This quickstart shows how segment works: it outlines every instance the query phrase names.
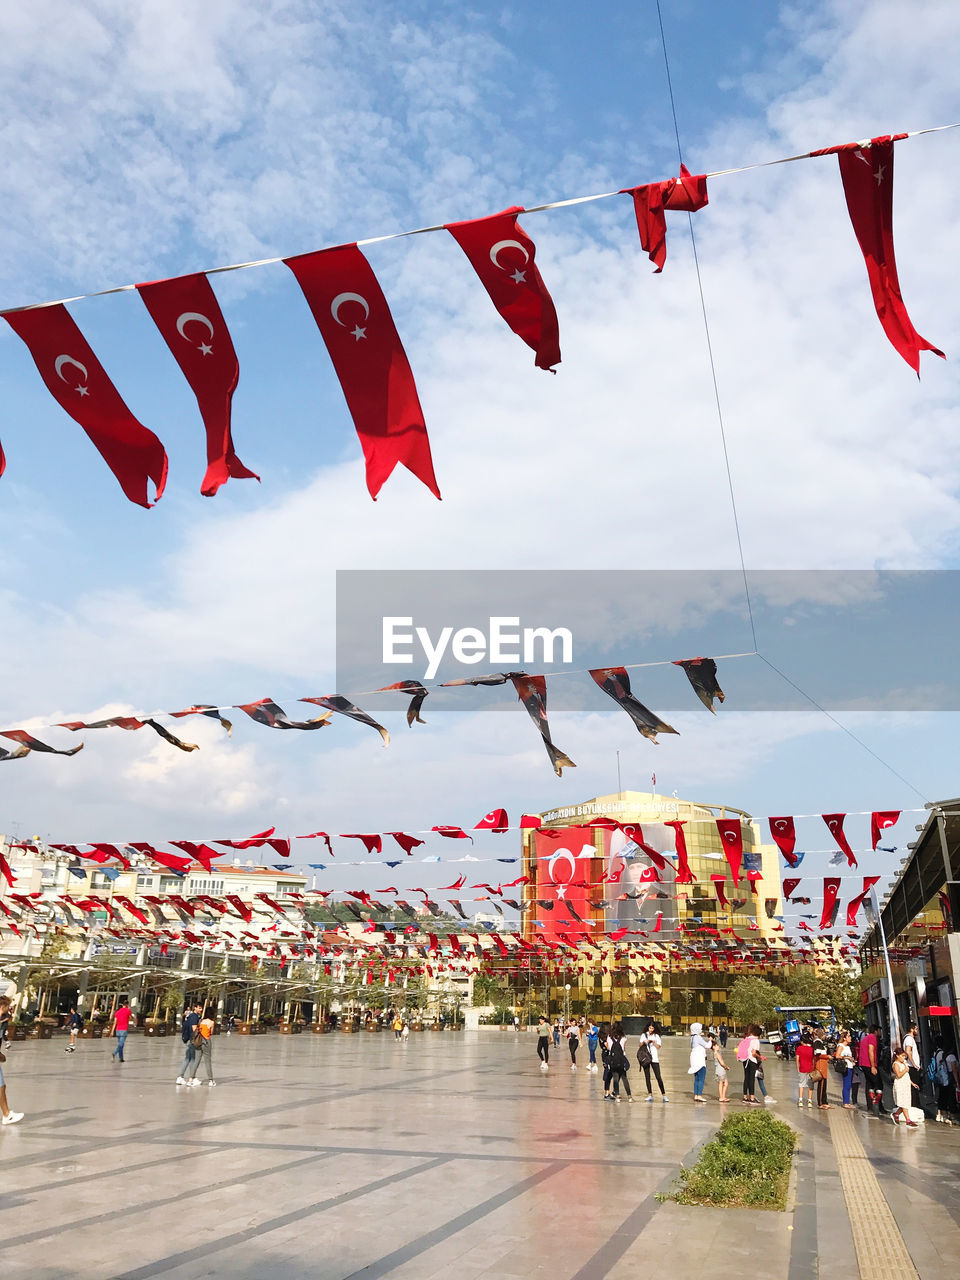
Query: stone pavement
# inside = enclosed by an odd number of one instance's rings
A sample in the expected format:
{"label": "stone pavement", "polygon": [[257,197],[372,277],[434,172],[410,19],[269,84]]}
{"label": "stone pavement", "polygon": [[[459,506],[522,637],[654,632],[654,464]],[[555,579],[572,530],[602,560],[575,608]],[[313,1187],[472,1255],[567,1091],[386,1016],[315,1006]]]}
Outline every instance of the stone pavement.
{"label": "stone pavement", "polygon": [[125,1065],[112,1064],[108,1042],[82,1041],[76,1055],[65,1055],[62,1040],[12,1045],[5,1068],[12,1105],[28,1114],[21,1124],[0,1130],[0,1269],[8,1280],[228,1277],[232,1280],[379,1280],[447,1280],[632,1280],[649,1272],[723,1280],[751,1273],[788,1280],[881,1280],[878,1258],[857,1260],[832,1134],[835,1129],[847,1172],[870,1168],[921,1280],[941,1280],[960,1268],[960,1131],[931,1124],[917,1133],[842,1112],[799,1111],[790,1098],[795,1072],[769,1062],[766,1075],[780,1115],[800,1129],[794,1205],[787,1214],[683,1207],[655,1199],[716,1128],[722,1108],[691,1103],[685,1040],[665,1040],[665,1077],[671,1102],[647,1104],[636,1064],[630,1073],[636,1103],[604,1104],[600,1079],[582,1068],[573,1074],[560,1050],[549,1073],[539,1071],[531,1034],[486,1032],[413,1034],[405,1047],[388,1034],[218,1037],[215,1047],[217,1088],[175,1089],[181,1042],[132,1036]]}

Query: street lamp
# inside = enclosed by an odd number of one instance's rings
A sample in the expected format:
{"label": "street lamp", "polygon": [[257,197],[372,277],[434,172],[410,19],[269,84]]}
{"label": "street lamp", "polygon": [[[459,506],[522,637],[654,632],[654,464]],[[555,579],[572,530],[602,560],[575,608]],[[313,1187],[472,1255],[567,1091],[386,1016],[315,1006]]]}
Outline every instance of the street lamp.
{"label": "street lamp", "polygon": [[565,986],[565,1021],[569,1024],[570,1016],[570,994],[571,986],[568,982]]}

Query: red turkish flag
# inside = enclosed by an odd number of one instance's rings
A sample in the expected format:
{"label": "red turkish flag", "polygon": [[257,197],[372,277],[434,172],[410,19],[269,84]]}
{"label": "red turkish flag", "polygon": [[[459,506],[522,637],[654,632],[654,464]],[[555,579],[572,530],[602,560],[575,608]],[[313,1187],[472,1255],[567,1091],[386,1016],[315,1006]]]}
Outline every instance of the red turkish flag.
{"label": "red turkish flag", "polygon": [[[578,928],[582,921],[592,919],[590,896],[594,871],[593,858],[595,851],[593,842],[577,829],[563,830],[559,839],[548,839],[539,831],[534,837],[537,861],[536,897],[555,902],[555,911],[542,913],[547,917],[545,935],[547,942],[553,942],[565,931]],[[576,913],[576,918],[564,909],[568,903]]]}
{"label": "red turkish flag", "polygon": [[785,901],[791,897],[801,881],[801,878],[788,878],[783,880],[782,884],[783,896]]}
{"label": "red turkish flag", "polygon": [[170,840],[170,844],[183,850],[191,857],[201,864],[209,874],[212,870],[212,861],[220,856],[215,851],[205,844],[188,841],[178,841]]}
{"label": "red turkish flag", "polygon": [[680,177],[619,191],[633,197],[641,245],[655,265],[655,273],[661,272],[666,260],[666,229],[665,210],[694,212],[708,204],[706,175],[691,175],[682,163]]}
{"label": "red turkish flag", "polygon": [[541,820],[538,815],[527,814],[522,814],[520,825],[522,829],[539,829],[542,825]]}
{"label": "red turkish flag", "polygon": [[781,816],[779,817],[769,817],[768,822],[771,836],[790,866],[797,866],[797,860],[794,854],[796,839],[795,825],[793,816]]}
{"label": "red turkish flag", "polygon": [[841,880],[837,877],[824,877],[824,890],[823,907],[819,927],[822,930],[832,927],[837,909],[837,899]]}
{"label": "red turkish flag", "polygon": [[683,826],[685,825],[685,820],[669,820],[663,824],[675,830],[675,846],[678,863],[676,878],[676,883],[681,884],[695,883],[695,878],[690,870]]}
{"label": "red turkish flag", "polygon": [[235,453],[231,433],[231,402],[239,377],[239,364],[228,329],[212,287],[204,274],[198,273],[177,278],[139,284],[137,290],[196,397],[206,433],[207,469],[201,487],[202,496],[213,496],[229,478],[261,478],[244,466]]}
{"label": "red turkish flag", "polygon": [[857,917],[860,907],[873,886],[879,881],[880,876],[864,876],[862,893],[850,900],[848,904],[846,922],[848,928],[855,928],[857,923]]}
{"label": "red turkish flag", "polygon": [[724,853],[731,872],[734,885],[739,883],[743,849],[742,838],[742,827],[740,819],[716,819],[715,822],[723,844]]}
{"label": "red turkish flag", "polygon": [[156,503],[162,495],[167,477],[167,455],[158,437],[135,418],[119,394],[66,308],[60,304],[2,314],[8,323],[26,344],[45,384],[62,408],[81,426],[109,466],[129,500],[146,508],[152,505],[147,496],[147,480],[154,481]]}
{"label": "red turkish flag", "polygon": [[512,207],[490,217],[445,225],[466,255],[499,313],[514,333],[536,353],[536,367],[551,371],[561,361],[556,310],[535,263],[535,247],[532,240],[517,222],[517,215],[524,211],[519,207]]}
{"label": "red turkish flag", "polygon": [[821,815],[828,828],[839,846],[846,856],[850,866],[857,866],[857,860],[843,830],[844,821],[846,814],[839,813]]}
{"label": "red turkish flag", "polygon": [[883,830],[896,824],[900,817],[900,811],[883,811],[871,813],[871,833],[872,849],[876,851]]}
{"label": "red turkish flag", "polygon": [[501,808],[488,812],[476,825],[475,830],[490,830],[497,833],[503,833],[509,829],[509,824],[506,810]]}
{"label": "red turkish flag", "polygon": [[728,901],[726,897],[724,888],[726,875],[711,874],[710,878],[714,885],[718,901],[721,907],[725,909],[728,905]]}
{"label": "red turkish flag", "polygon": [[410,367],[386,300],[370,264],[355,243],[283,260],[297,279],[321,333],[341,385],[363,449],[368,489],[374,500],[398,463],[402,463],[439,498],[423,413]]}
{"label": "red turkish flag", "polygon": [[893,231],[893,203],[894,137],[885,136],[874,139],[866,146],[854,145],[837,150],[845,197],[854,232],[864,257],[877,315],[890,342],[919,376],[919,351],[928,350],[944,359],[944,353],[918,334],[910,319],[901,294],[895,258]]}

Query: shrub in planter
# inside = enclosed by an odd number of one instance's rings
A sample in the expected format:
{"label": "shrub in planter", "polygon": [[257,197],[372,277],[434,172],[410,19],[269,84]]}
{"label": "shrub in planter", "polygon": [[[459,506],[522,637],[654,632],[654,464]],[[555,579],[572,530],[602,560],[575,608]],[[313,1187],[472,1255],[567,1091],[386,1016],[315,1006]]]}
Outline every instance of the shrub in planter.
{"label": "shrub in planter", "polygon": [[752,1111],[727,1117],[714,1138],[703,1147],[694,1167],[681,1169],[678,1189],[661,1199],[676,1199],[679,1203],[784,1209],[796,1134],[790,1126],[765,1112]]}

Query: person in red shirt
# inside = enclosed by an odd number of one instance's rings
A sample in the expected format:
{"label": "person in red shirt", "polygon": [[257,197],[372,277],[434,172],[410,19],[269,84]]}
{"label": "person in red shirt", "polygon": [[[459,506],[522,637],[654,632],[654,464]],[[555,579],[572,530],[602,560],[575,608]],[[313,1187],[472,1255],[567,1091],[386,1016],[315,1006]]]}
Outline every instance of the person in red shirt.
{"label": "person in red shirt", "polygon": [[815,1084],[810,1085],[810,1077],[814,1070],[815,1058],[812,1042],[809,1035],[805,1033],[798,1044],[796,1051],[796,1062],[799,1075],[798,1100],[798,1107],[804,1106],[804,1093],[808,1093],[807,1106],[813,1106]]}
{"label": "person in red shirt", "polygon": [[120,1003],[113,1017],[110,1035],[116,1035],[117,1045],[111,1056],[122,1064],[124,1061],[124,1048],[132,1015],[127,998],[121,997]]}

